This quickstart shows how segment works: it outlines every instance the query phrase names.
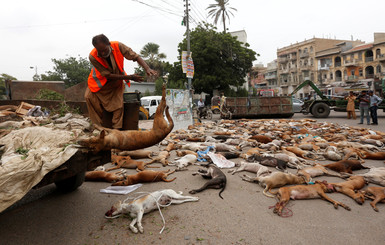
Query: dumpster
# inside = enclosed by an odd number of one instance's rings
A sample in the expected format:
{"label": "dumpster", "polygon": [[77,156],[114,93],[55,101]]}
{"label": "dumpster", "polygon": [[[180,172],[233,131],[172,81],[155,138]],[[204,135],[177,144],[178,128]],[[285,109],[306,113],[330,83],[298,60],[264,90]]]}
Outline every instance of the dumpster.
{"label": "dumpster", "polygon": [[292,98],[289,96],[272,96],[270,97],[230,97],[226,98],[225,105],[221,114],[221,118],[288,118],[294,115],[292,103]]}

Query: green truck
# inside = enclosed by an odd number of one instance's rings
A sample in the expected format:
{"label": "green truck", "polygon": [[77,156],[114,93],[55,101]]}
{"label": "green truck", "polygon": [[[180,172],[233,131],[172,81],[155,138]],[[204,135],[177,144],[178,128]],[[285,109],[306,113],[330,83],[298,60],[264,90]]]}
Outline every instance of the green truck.
{"label": "green truck", "polygon": [[[324,95],[314,83],[310,80],[306,80],[297,87],[291,94],[292,97],[295,94],[301,89],[306,86],[310,86],[319,97],[319,98],[304,101],[301,112],[305,115],[311,113],[314,117],[319,118],[327,118],[329,115],[331,110],[343,112],[347,112],[346,111],[347,100],[343,99],[344,98],[338,99],[331,99]],[[385,112],[385,100],[379,105],[379,109],[383,109]],[[385,79],[382,79],[382,88],[385,88]],[[356,109],[358,109],[358,101],[356,101]]]}

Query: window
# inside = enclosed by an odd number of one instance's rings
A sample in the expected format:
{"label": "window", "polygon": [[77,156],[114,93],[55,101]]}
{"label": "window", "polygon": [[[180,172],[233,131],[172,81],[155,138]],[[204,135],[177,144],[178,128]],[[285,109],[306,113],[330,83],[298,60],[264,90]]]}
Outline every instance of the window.
{"label": "window", "polygon": [[359,76],[363,76],[363,70],[361,69],[359,69]]}
{"label": "window", "polygon": [[330,79],[333,79],[333,73],[330,73]]}
{"label": "window", "polygon": [[157,104],[156,105],[156,100],[151,100],[151,106],[156,106]]}
{"label": "window", "polygon": [[353,68],[350,72],[353,77],[355,73],[355,70]]}
{"label": "window", "polygon": [[311,45],[310,49],[310,53],[313,53],[313,47]]}
{"label": "window", "polygon": [[362,52],[359,52],[358,55],[358,60],[361,61],[362,59]]}
{"label": "window", "polygon": [[376,73],[381,73],[381,67],[379,64],[376,68]]}

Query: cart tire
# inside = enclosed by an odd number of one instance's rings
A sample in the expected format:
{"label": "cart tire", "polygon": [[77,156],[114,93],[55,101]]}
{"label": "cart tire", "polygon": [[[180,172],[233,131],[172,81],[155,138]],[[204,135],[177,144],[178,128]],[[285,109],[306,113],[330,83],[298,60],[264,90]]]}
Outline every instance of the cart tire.
{"label": "cart tire", "polygon": [[214,114],[210,111],[208,111],[207,114],[207,119],[212,120],[212,114]]}
{"label": "cart tire", "polygon": [[214,109],[213,112],[215,114],[220,114],[220,110],[218,109]]}
{"label": "cart tire", "polygon": [[143,112],[139,112],[139,120],[146,120],[146,116]]}
{"label": "cart tire", "polygon": [[85,179],[85,175],[86,171],[85,170],[69,178],[59,181],[55,182],[56,187],[61,191],[64,192],[70,192],[75,190],[80,186],[81,186]]}
{"label": "cart tire", "polygon": [[324,103],[317,103],[312,107],[311,111],[313,116],[317,118],[326,118],[328,117],[330,113],[330,109],[328,105]]}

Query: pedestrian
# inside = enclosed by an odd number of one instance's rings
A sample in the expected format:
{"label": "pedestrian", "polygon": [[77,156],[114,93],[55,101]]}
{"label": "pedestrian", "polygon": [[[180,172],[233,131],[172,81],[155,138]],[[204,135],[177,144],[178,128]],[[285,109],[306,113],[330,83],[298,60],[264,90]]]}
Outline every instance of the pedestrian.
{"label": "pedestrian", "polygon": [[369,109],[370,99],[369,95],[365,92],[367,91],[362,91],[360,95],[359,95],[357,99],[359,100],[360,118],[360,123],[358,124],[363,124],[364,118],[365,117],[366,117],[368,126],[370,123]]}
{"label": "pedestrian", "polygon": [[382,99],[373,93],[372,89],[370,92],[369,90],[370,101],[369,112],[370,110],[370,115],[372,119],[372,125],[378,125],[378,121],[377,114],[378,105],[382,102]]}
{"label": "pedestrian", "polygon": [[355,103],[356,97],[353,92],[354,91],[350,91],[348,96],[344,97],[346,98],[344,99],[348,101],[346,109],[347,113],[347,119],[354,118],[352,119],[356,119],[355,107]]}
{"label": "pedestrian", "polygon": [[124,110],[123,105],[123,93],[125,88],[123,80],[125,80],[128,86],[130,86],[130,80],[139,82],[143,81],[143,77],[136,74],[131,75],[127,75],[124,70],[124,59],[135,61],[145,70],[148,76],[156,75],[156,71],[152,70],[141,57],[130,48],[118,41],[111,41],[103,34],[93,37],[92,42],[94,48],[89,55],[89,59],[93,67],[88,78],[88,87],[86,88],[85,97],[89,115],[92,122],[98,125],[102,124],[103,111],[112,112],[112,127],[116,129],[122,129],[123,123],[123,114]]}

